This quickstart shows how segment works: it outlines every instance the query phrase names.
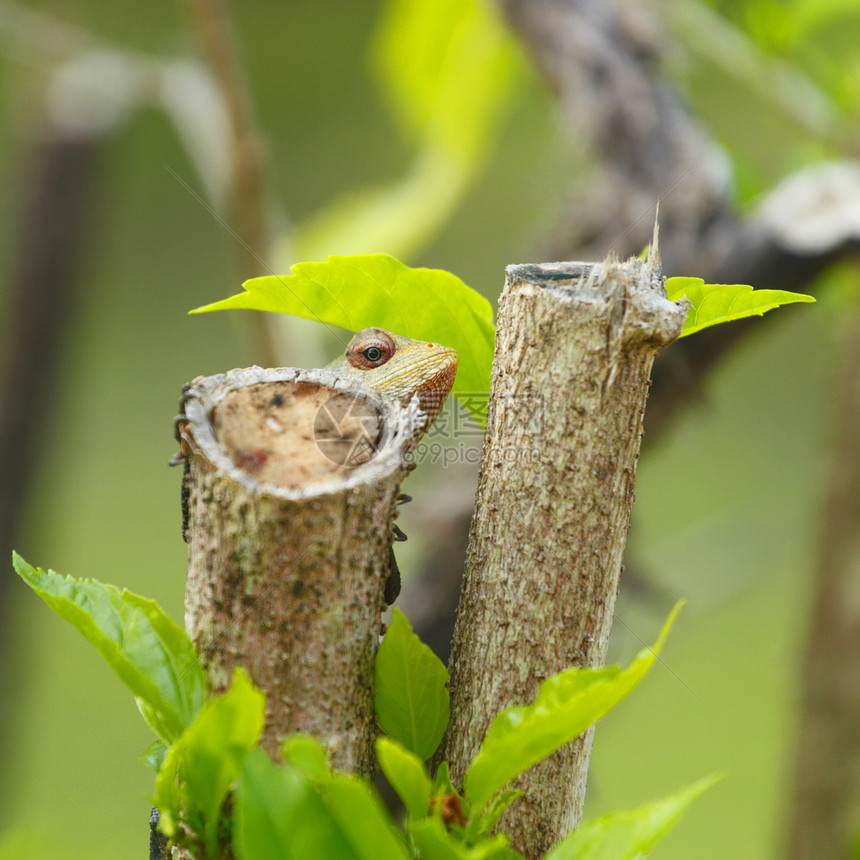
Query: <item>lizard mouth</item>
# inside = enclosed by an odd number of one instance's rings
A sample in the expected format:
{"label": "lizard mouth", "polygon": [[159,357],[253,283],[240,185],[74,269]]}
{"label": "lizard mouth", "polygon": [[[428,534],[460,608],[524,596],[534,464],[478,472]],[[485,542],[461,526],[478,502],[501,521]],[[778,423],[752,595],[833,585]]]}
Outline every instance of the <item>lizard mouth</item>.
{"label": "lizard mouth", "polygon": [[454,350],[446,347],[440,347],[440,353],[434,353],[427,363],[441,364],[438,371],[427,379],[418,391],[420,409],[427,415],[428,424],[433,422],[441,410],[452,388],[458,367],[458,355]]}

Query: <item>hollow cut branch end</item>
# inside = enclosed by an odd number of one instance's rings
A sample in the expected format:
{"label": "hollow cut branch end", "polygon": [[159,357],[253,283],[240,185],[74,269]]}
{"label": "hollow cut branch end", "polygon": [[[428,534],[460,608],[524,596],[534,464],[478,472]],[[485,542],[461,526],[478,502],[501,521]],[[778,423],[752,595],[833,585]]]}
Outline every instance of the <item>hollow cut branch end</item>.
{"label": "hollow cut branch end", "polygon": [[195,380],[184,390],[177,430],[186,464],[185,489],[189,559],[185,623],[215,692],[224,690],[236,665],[243,665],[267,699],[262,746],[276,759],[283,736],[294,731],[312,732],[327,743],[333,767],[371,775],[373,768],[372,742],[375,732],[372,695],[373,661],[378,642],[397,500],[418,415],[414,406],[403,408],[359,384],[340,379],[327,371],[251,368]]}

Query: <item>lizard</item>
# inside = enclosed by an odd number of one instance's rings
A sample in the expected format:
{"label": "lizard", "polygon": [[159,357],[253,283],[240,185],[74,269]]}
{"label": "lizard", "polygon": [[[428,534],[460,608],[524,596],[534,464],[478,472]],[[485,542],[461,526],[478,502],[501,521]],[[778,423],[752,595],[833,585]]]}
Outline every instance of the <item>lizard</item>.
{"label": "lizard", "polygon": [[[370,327],[357,332],[347,346],[343,355],[324,368],[342,377],[360,381],[386,398],[394,400],[405,406],[417,395],[420,407],[427,417],[414,440],[416,443],[438,415],[453,385],[458,363],[458,354],[454,349],[436,343],[414,340],[380,328]],[[392,604],[400,591],[400,573],[391,545],[389,555],[389,573],[386,581],[384,599],[387,604]],[[407,536],[394,524],[393,540],[403,541]],[[401,494],[400,501],[408,501],[409,497]]]}

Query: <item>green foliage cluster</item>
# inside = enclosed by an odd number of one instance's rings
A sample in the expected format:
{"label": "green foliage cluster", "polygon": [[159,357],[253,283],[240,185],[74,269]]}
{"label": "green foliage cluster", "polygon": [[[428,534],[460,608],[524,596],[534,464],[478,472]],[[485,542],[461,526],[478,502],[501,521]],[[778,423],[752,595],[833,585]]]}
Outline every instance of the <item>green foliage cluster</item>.
{"label": "green foliage cluster", "polygon": [[330,256],[327,262],[306,262],[293,265],[291,275],[253,278],[243,284],[244,292],[200,308],[193,312],[240,308],[286,313],[355,331],[368,327],[381,327],[414,339],[439,342],[456,350],[460,361],[453,388],[454,395],[484,393],[484,409],[489,388],[494,338],[493,312],[489,302],[451,273],[440,269],[411,268],[386,253],[347,256]]}
{"label": "green foliage cluster", "polygon": [[[240,667],[234,672],[229,690],[218,696],[206,696],[205,681],[189,639],[154,602],[93,580],[77,580],[31,566],[16,554],[13,559],[16,571],[34,591],[93,644],[134,696],[158,741],[142,758],[157,770],[153,801],[160,811],[162,831],[197,857],[215,860],[230,850],[238,860],[318,860],[514,860],[521,857],[503,833],[492,833],[503,813],[522,793],[507,787],[511,780],[576,737],[622,699],[639,683],[657,658],[681,604],[672,612],[653,648],[644,648],[627,668],[569,669],[544,681],[533,704],[505,709],[495,717],[483,744],[466,773],[462,793],[453,785],[445,762],[432,778],[424,764],[440,743],[448,722],[447,671],[435,655],[420,641],[398,609],[378,652],[375,667],[375,703],[381,735],[375,743],[380,767],[403,802],[407,814],[403,830],[394,823],[371,784],[361,777],[330,771],[325,749],[314,737],[298,734],[284,739],[280,766],[257,747],[264,722],[265,698]],[[713,783],[712,777],[652,804],[593,820],[561,841],[548,855],[553,860],[629,860],[642,855],[667,833],[697,796]]]}
{"label": "green foliage cluster", "polygon": [[[356,331],[371,326],[382,327],[414,339],[439,342],[458,351],[460,362],[452,393],[457,396],[483,426],[489,392],[495,330],[490,302],[454,275],[439,269],[411,268],[388,254],[364,254],[348,256],[330,256],[326,262],[308,262],[295,264],[290,275],[252,278],[243,284],[244,292],[191,311],[198,312],[240,308],[284,313]],[[746,285],[705,284],[700,278],[677,277],[666,280],[668,298],[674,302],[686,297],[691,305],[680,338],[710,326],[763,313],[784,304],[816,301],[810,296],[778,290],[756,290]]]}

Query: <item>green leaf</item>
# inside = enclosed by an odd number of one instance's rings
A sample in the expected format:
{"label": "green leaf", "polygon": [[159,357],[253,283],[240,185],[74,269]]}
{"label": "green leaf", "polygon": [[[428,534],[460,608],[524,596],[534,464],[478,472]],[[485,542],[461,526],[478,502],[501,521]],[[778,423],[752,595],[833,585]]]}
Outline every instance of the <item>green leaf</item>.
{"label": "green leaf", "polygon": [[643,678],[655,660],[684,601],[678,603],[670,614],[653,648],[644,648],[626,669],[615,666],[598,669],[570,668],[541,683],[536,699],[531,705],[507,708],[496,715],[479,750],[467,771],[464,782],[464,793],[476,812],[480,811],[494,795],[514,778],[575,738],[624,698]]}
{"label": "green leaf", "polygon": [[454,834],[448,831],[439,817],[435,815],[410,823],[408,832],[418,849],[421,860],[512,860],[521,856],[508,846],[508,837],[503,834],[498,834],[490,839],[485,839],[472,846],[467,845]]}
{"label": "green leaf", "polygon": [[266,696],[251,682],[242,666],[234,670],[230,688],[223,695],[211,698],[204,706],[197,718],[168,751],[155,784],[155,804],[161,812],[164,832],[173,836],[181,816],[203,840],[208,854],[215,856],[218,846],[218,833],[222,807],[231,785],[237,780],[245,755],[257,745],[263,726]]}
{"label": "green leaf", "polygon": [[523,791],[516,789],[506,789],[498,793],[488,805],[484,813],[474,819],[476,834],[481,835],[488,834],[496,825],[503,814],[511,803],[518,798],[524,795]]}
{"label": "green leaf", "polygon": [[138,761],[153,768],[157,773],[161,768],[165,756],[168,749],[167,745],[159,738],[152,742],[140,756]]}
{"label": "green leaf", "polygon": [[340,829],[350,846],[354,856],[360,860],[404,860],[407,855],[402,842],[395,834],[395,827],[372,787],[360,778],[334,773],[317,785],[317,789],[332,819],[334,826]]}
{"label": "green leaf", "polygon": [[787,291],[773,290],[756,290],[747,285],[705,284],[701,278],[675,277],[666,280],[667,296],[672,302],[686,297],[692,305],[679,338],[684,337],[707,327],[718,324],[756,315],[761,316],[766,312],[782,305],[799,302],[816,302],[812,296]]}
{"label": "green leaf", "polygon": [[438,342],[457,350],[459,365],[453,391],[478,419],[484,414],[489,391],[494,338],[491,308],[489,302],[451,273],[442,270],[408,267],[387,253],[348,256],[330,256],[327,262],[304,262],[291,267],[292,275],[254,278],[243,284],[245,292],[195,310],[191,313],[236,308],[245,308],[286,313],[357,331],[367,327],[382,327],[412,339]]}
{"label": "green leaf", "polygon": [[366,783],[359,778],[330,773],[315,781],[291,766],[277,767],[259,750],[246,756],[235,800],[236,818],[234,832],[234,843],[239,860],[320,860],[407,860],[409,854],[394,831],[394,826]]}
{"label": "green leaf", "polygon": [[380,766],[387,779],[404,804],[408,814],[416,819],[428,815],[432,786],[422,760],[399,744],[387,737],[379,737],[376,741],[376,751]]}
{"label": "green leaf", "polygon": [[92,579],[80,580],[30,566],[17,553],[13,553],[13,563],[16,571],[47,604],[72,625],[98,650],[116,674],[137,698],[144,717],[159,737],[170,744],[194,720],[206,698],[206,681],[191,642],[183,630],[166,615],[156,602]]}
{"label": "green leaf", "polygon": [[434,779],[432,792],[434,796],[457,793],[450,776],[450,770],[448,761],[442,761],[438,767]]}
{"label": "green leaf", "polygon": [[354,856],[344,838],[332,825],[327,810],[309,782],[296,769],[275,766],[262,750],[254,750],[246,756],[234,800],[235,814],[233,840],[238,860],[290,860],[328,858],[335,860],[353,860]]}
{"label": "green leaf", "polygon": [[436,751],[447,726],[449,713],[449,695],[445,685],[448,679],[448,673],[441,661],[415,634],[403,613],[394,607],[392,622],[377,653],[375,664],[375,704],[380,729],[424,762]]}
{"label": "green leaf", "polygon": [[674,794],[636,809],[613,813],[585,823],[554,847],[546,856],[546,860],[635,860],[645,855],[672,829],[695,799],[714,784],[721,777],[712,775]]}
{"label": "green leaf", "polygon": [[322,779],[328,772],[326,747],[312,735],[301,733],[296,733],[286,737],[282,744],[282,758],[311,779]]}

